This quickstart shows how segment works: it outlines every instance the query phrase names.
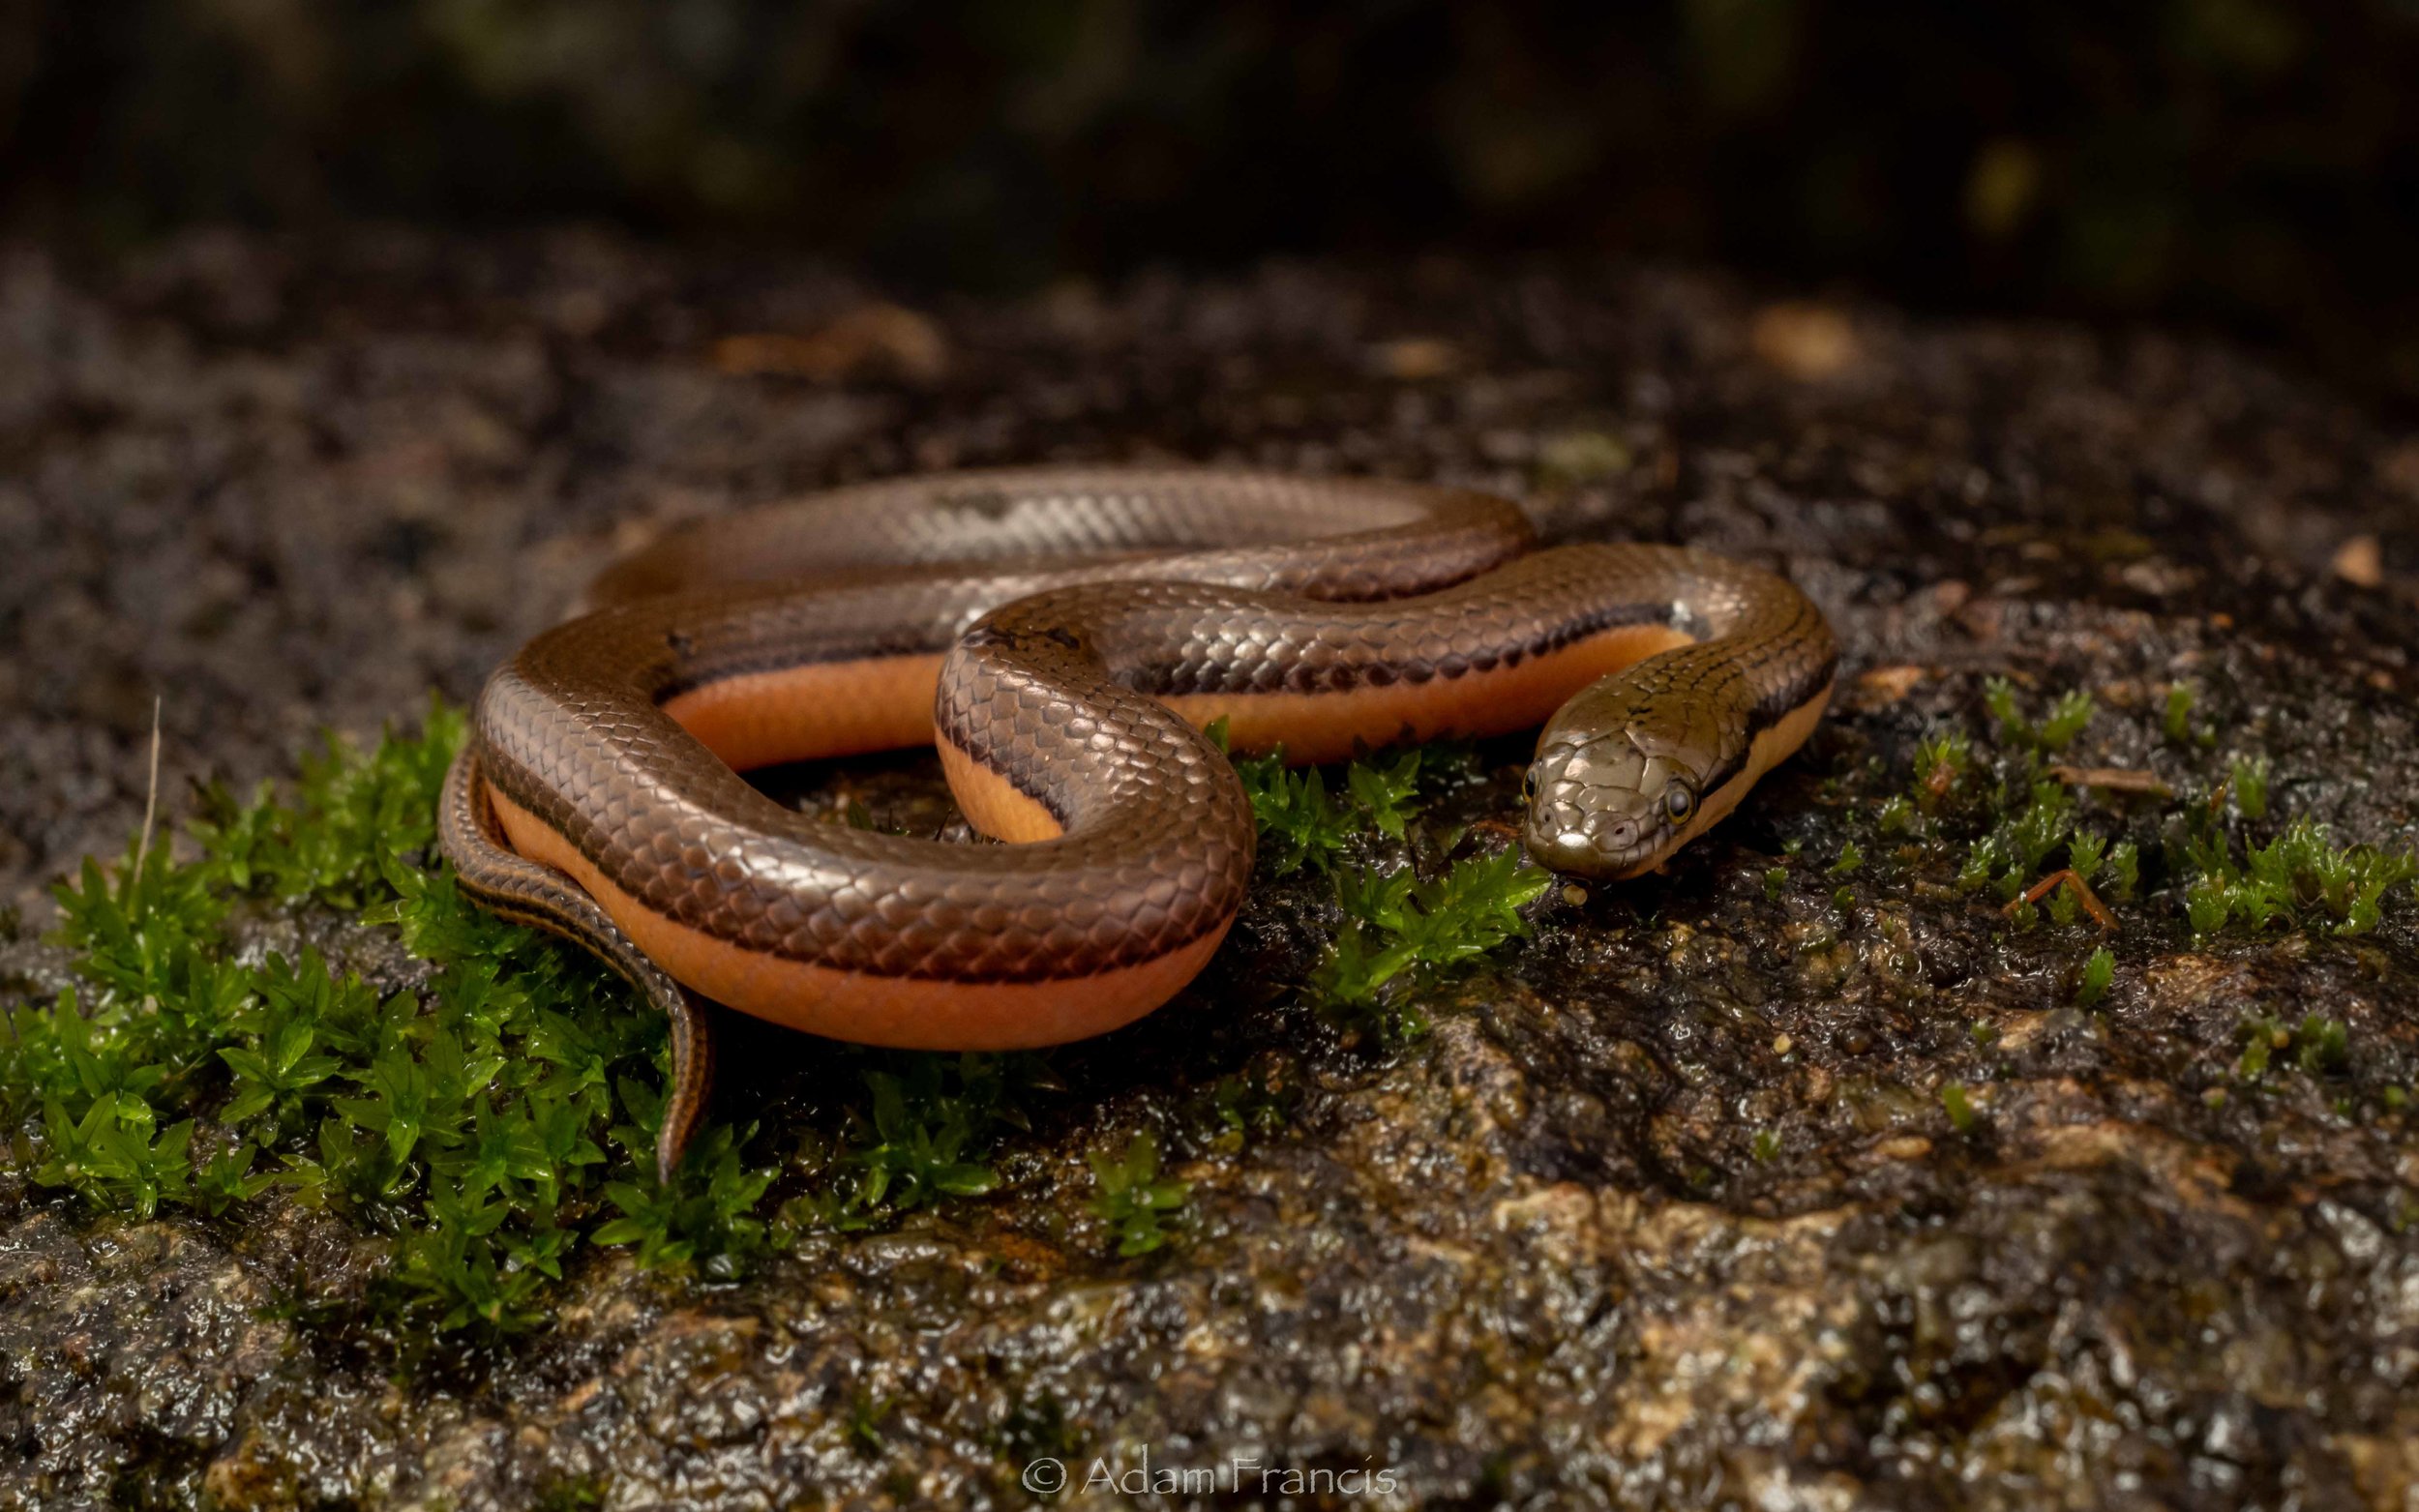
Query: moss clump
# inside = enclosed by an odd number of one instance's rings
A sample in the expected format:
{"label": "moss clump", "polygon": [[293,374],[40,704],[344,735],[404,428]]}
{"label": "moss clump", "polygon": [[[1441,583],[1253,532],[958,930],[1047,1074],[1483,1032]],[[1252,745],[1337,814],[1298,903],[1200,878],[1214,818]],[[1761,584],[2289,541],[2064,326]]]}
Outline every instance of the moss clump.
{"label": "moss clump", "polygon": [[[1978,815],[1985,827],[1968,842],[1956,879],[1963,890],[1995,893],[2019,930],[2036,927],[2044,907],[2055,925],[2111,921],[2098,905],[2135,904],[2146,891],[2142,845],[2085,823],[2073,785],[2103,774],[2076,772],[2045,759],[2079,737],[2096,714],[2095,699],[2080,691],[2059,695],[2038,725],[2023,714],[2012,682],[1992,677],[1983,692],[1995,735],[1986,758],[1961,729],[1935,730],[1916,748],[1910,788],[1881,810],[1879,831],[1945,839]],[[2171,801],[2155,818],[2157,889],[2172,898],[2195,940],[2205,943],[2228,929],[2255,932],[2281,925],[2345,934],[2376,929],[2400,884],[2419,875],[2419,856],[2364,845],[2338,845],[2325,825],[2304,815],[2258,839],[2271,811],[2272,768],[2265,756],[2236,756],[2213,785]],[[2169,692],[2161,729],[2170,742],[2205,748],[2191,726],[2193,690],[2180,684]],[[2167,787],[2143,772],[2108,774],[2138,779],[2129,788],[2167,797]]]}
{"label": "moss clump", "polygon": [[2313,1013],[2305,1016],[2297,1026],[2265,1016],[2246,1022],[2240,1031],[2245,1044],[2236,1065],[2237,1077],[2246,1082],[2256,1082],[2280,1065],[2317,1079],[2343,1073],[2349,1065],[2349,1030],[2343,1021]]}
{"label": "moss clump", "polygon": [[2280,924],[2348,935],[2368,934],[2380,924],[2389,890],[2419,874],[2419,857],[2365,845],[2337,845],[2328,827],[2305,816],[2296,819],[2264,845],[2245,843],[2241,847],[2213,821],[2183,827],[2174,844],[2181,869],[2189,877],[2182,896],[2195,939],[2205,941],[2230,927],[2255,932]]}
{"label": "moss clump", "polygon": [[2076,1006],[2086,1009],[2092,1008],[2103,998],[2113,982],[2114,958],[2105,946],[2096,949],[2087,960],[2078,980],[2076,995]]}
{"label": "moss clump", "polygon": [[2268,813],[2268,790],[2272,765],[2265,756],[2249,757],[2237,756],[2229,764],[2226,785],[2236,810],[2243,817],[2253,820],[2264,819]]}
{"label": "moss clump", "polygon": [[2192,717],[2198,692],[2192,684],[2179,682],[2170,686],[2165,699],[2162,731],[2166,742],[2172,746],[2207,748],[2217,744],[2218,733],[2214,726],[2194,724]]}
{"label": "moss clump", "polygon": [[[1470,779],[1473,760],[1459,746],[1437,744],[1354,761],[1345,769],[1345,805],[1330,801],[1318,769],[1287,770],[1281,751],[1235,761],[1260,822],[1263,864],[1278,875],[1305,870],[1330,877],[1342,923],[1308,984],[1314,1002],[1348,1028],[1372,1030],[1383,1043],[1402,1044],[1424,1034],[1428,1022],[1417,999],[1510,939],[1528,933],[1520,912],[1553,882],[1515,844],[1479,856],[1443,861],[1458,845],[1460,833],[1432,838],[1417,830],[1422,796]],[[1224,724],[1214,722],[1208,733],[1224,749]],[[1363,849],[1375,852],[1346,866],[1347,858]]]}
{"label": "moss clump", "polygon": [[[359,1316],[398,1340],[530,1327],[580,1245],[631,1246],[643,1264],[709,1277],[732,1277],[803,1227],[867,1229],[922,1206],[994,1190],[993,1151],[1021,1124],[1020,1102],[1047,1075],[1035,1056],[855,1052],[863,1095],[828,1136],[810,1131],[796,1171],[806,1189],[775,1204],[775,1168],[750,1159],[756,1128],[710,1124],[669,1187],[650,1173],[668,1067],[665,1026],[594,961],[471,906],[433,849],[436,792],[465,728],[460,711],[436,702],[415,734],[389,731],[366,753],[334,738],[305,759],[290,792],[266,784],[246,800],[210,786],[181,846],[138,837],[114,872],[91,860],[58,889],[61,943],[75,951],[81,987],[13,1010],[0,1054],[0,1107],[15,1163],[36,1184],[75,1193],[96,1208],[147,1217],[169,1206],[220,1217],[280,1200],[328,1210],[387,1242],[386,1261],[359,1303],[314,1307],[320,1317]],[[1524,930],[1517,911],[1548,882],[1516,850],[1421,867],[1426,790],[1468,776],[1468,754],[1437,746],[1352,762],[1330,799],[1325,773],[1286,771],[1274,758],[1240,761],[1272,870],[1331,874],[1345,922],[1311,989],[1323,1007],[1380,1021],[1397,1040],[1421,1023],[1409,988],[1441,980]],[[239,950],[236,915],[268,904],[315,904],[387,930],[432,970],[411,990],[388,993],[312,951],[252,958]],[[1153,1169],[1120,1187],[1120,1247],[1147,1242],[1169,1210]],[[1231,1078],[1215,1108],[1224,1134],[1263,1131],[1282,1101],[1267,1087]],[[1393,862],[1371,870],[1337,866],[1344,853],[1373,846]]]}
{"label": "moss clump", "polygon": [[[473,909],[429,856],[437,786],[463,730],[459,712],[436,705],[414,736],[390,732],[366,754],[334,742],[306,761],[290,801],[265,786],[242,804],[212,788],[190,834],[194,860],[138,841],[113,877],[92,862],[59,889],[60,932],[91,992],[16,1009],[0,1069],[0,1099],[34,1181],[74,1190],[96,1206],[146,1215],[164,1203],[219,1215],[277,1192],[389,1236],[388,1261],[366,1304],[387,1325],[511,1330],[534,1321],[542,1295],[578,1241],[612,1242],[611,1195],[640,1180],[661,1096],[664,1029],[591,962]],[[316,954],[240,959],[227,920],[245,899],[316,902],[396,929],[411,953],[436,966],[423,989],[385,994]],[[626,1234],[657,1260],[726,1272],[743,1260],[751,1236],[737,1219],[748,1186],[732,1138],[722,1130],[690,1165],[649,1228]]]}
{"label": "moss clump", "polygon": [[1094,1152],[1089,1159],[1097,1188],[1091,1204],[1094,1215],[1110,1228],[1119,1257],[1129,1258],[1160,1249],[1170,1237],[1163,1225],[1179,1217],[1191,1195],[1189,1183],[1159,1177],[1160,1155],[1155,1138],[1147,1131],[1136,1131],[1121,1158]]}
{"label": "moss clump", "polygon": [[[2108,890],[2115,901],[2131,902],[2138,885],[2138,850],[2130,840],[2110,844],[2105,835],[2081,827],[2071,788],[2060,782],[2027,772],[2022,773],[2024,797],[2020,804],[2004,801],[1992,804],[1990,827],[1970,844],[1956,879],[1967,890],[1991,889],[2003,903],[2014,904],[2046,874],[2068,873],[2077,881],[2090,887],[2105,863],[2109,876]],[[2048,894],[2053,917],[2060,925],[2076,923],[2077,901],[2074,893],[2063,889]]]}
{"label": "moss clump", "polygon": [[2019,714],[2014,685],[2005,677],[1991,677],[1985,683],[1985,701],[1995,722],[1999,742],[2004,747],[2052,754],[2064,751],[2088,726],[2097,712],[2096,700],[2087,691],[2070,690],[2059,695],[2040,724],[2031,723]]}
{"label": "moss clump", "polygon": [[869,1064],[859,1069],[868,1103],[847,1116],[836,1139],[810,1130],[800,1162],[814,1179],[813,1190],[783,1204],[780,1227],[860,1230],[883,1227],[908,1213],[952,1199],[984,1196],[1000,1186],[992,1156],[1002,1141],[1027,1123],[1022,1109],[1049,1079],[1044,1062],[1033,1054],[863,1052]]}
{"label": "moss clump", "polygon": [[1409,864],[1389,873],[1347,871],[1335,875],[1336,894],[1344,911],[1344,924],[1311,981],[1324,1006],[1347,1022],[1371,1023],[1391,1043],[1424,1034],[1428,1023],[1415,998],[1510,939],[1528,934],[1519,910],[1551,886],[1552,878],[1515,847],[1454,863],[1440,875],[1420,879]]}
{"label": "moss clump", "polygon": [[[366,1302],[372,1320],[402,1334],[518,1330],[541,1319],[547,1290],[580,1243],[634,1246],[642,1264],[712,1277],[735,1276],[801,1222],[864,1228],[942,1198],[988,1191],[995,1178],[981,1160],[1000,1133],[1025,1056],[863,1056],[864,1108],[848,1113],[812,1192],[768,1212],[774,1170],[747,1158],[754,1127],[708,1126],[669,1187],[653,1180],[651,1151],[668,1072],[664,1026],[588,957],[473,908],[431,851],[435,794],[463,728],[459,712],[436,705],[416,736],[390,732],[366,754],[335,742],[306,761],[289,800],[266,786],[244,804],[208,789],[187,861],[138,842],[113,876],[92,862],[59,891],[62,930],[89,990],[15,1010],[0,1059],[0,1112],[17,1132],[17,1159],[37,1183],[75,1191],[97,1207],[147,1216],[164,1203],[217,1215],[279,1192],[389,1237],[388,1260]],[[422,989],[386,994],[313,952],[242,964],[227,924],[246,899],[320,903],[395,931],[410,954],[436,966]]]}
{"label": "moss clump", "polygon": [[1959,1135],[1971,1134],[1980,1123],[1980,1116],[1974,1108],[1963,1085],[1956,1081],[1943,1083],[1940,1092],[1940,1100],[1954,1131]]}
{"label": "moss clump", "polygon": [[1971,740],[1963,729],[1953,727],[1932,732],[1919,744],[1914,760],[1914,784],[1911,795],[1920,811],[1928,815],[1953,792],[1973,762]]}

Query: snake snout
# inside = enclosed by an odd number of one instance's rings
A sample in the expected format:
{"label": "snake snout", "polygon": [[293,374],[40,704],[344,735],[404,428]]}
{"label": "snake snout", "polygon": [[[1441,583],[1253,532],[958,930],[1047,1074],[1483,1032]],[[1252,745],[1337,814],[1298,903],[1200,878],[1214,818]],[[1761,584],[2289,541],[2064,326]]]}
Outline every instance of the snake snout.
{"label": "snake snout", "polygon": [[1678,842],[1680,831],[1667,794],[1675,781],[1686,783],[1661,757],[1649,756],[1627,738],[1568,743],[1548,740],[1533,767],[1523,831],[1524,845],[1535,860],[1556,872],[1598,880],[1623,879],[1656,868]]}
{"label": "snake snout", "polygon": [[1556,873],[1596,880],[1616,880],[1635,876],[1657,866],[1666,847],[1665,837],[1630,818],[1599,823],[1604,815],[1575,824],[1533,815],[1524,827],[1523,844],[1535,860]]}

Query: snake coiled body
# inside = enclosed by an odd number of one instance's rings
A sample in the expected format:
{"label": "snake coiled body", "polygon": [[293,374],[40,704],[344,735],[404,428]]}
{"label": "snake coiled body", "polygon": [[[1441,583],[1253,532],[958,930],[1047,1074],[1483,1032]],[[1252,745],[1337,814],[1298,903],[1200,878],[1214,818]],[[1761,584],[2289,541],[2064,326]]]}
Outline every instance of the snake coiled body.
{"label": "snake coiled body", "polygon": [[[1253,814],[1233,767],[1200,729],[1222,718],[1234,748],[1323,761],[1401,740],[1493,734],[1549,723],[1532,777],[1524,836],[1541,861],[1594,876],[1632,875],[1703,830],[1809,731],[1828,696],[1836,651],[1819,612],[1782,578],[1698,551],[1646,545],[1581,545],[1538,550],[1517,507],[1481,493],[1407,484],[1183,470],[1034,469],[935,476],[855,488],[692,526],[609,571],[594,590],[603,607],[537,637],[489,681],[446,794],[440,841],[472,897],[591,947],[673,1016],[675,1078],[658,1156],[668,1170],[702,1105],[706,1039],[700,997],[842,1040],[940,1050],[1039,1046],[1105,1032],[1157,1007],[1200,970],[1234,920],[1252,869]],[[917,744],[937,742],[955,795],[974,829],[1011,845],[959,845],[853,829],[780,807],[736,775],[749,767]]]}

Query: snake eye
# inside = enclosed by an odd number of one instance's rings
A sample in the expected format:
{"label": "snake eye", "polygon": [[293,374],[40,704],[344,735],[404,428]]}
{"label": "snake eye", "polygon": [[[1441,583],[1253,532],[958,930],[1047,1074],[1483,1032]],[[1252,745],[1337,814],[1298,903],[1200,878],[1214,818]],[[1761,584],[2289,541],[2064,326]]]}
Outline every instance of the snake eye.
{"label": "snake eye", "polygon": [[1537,792],[1538,783],[1534,769],[1524,773],[1521,790],[1521,798],[1524,803],[1533,802]]}
{"label": "snake eye", "polygon": [[1685,784],[1675,781],[1666,786],[1663,798],[1663,805],[1669,817],[1676,821],[1686,820],[1693,810],[1696,796]]}

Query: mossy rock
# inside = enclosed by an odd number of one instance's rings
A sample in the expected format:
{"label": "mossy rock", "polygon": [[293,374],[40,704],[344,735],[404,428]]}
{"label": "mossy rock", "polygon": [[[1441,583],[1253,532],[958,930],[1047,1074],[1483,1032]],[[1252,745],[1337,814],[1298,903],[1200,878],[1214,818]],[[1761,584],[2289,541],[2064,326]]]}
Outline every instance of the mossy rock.
{"label": "mossy rock", "polygon": [[[1397,1504],[2396,1505],[2419,1485],[2418,1267],[2419,895],[2402,873],[2419,783],[2408,440],[2327,393],[2225,346],[1842,308],[1819,370],[1762,350],[1755,300],[1717,278],[1429,266],[1397,280],[1314,266],[936,311],[945,364],[797,376],[716,368],[717,337],[824,330],[873,295],[828,271],[666,254],[598,237],[214,242],[126,273],[22,255],[2,266],[9,618],[26,648],[0,683],[0,864],[21,917],[0,965],[15,1022],[13,1158],[0,1163],[0,1485],[43,1505],[1025,1505],[1029,1467],[1062,1461],[1072,1503],[1112,1505],[1136,1469],[1215,1474],[1226,1497],[1390,1496]],[[1194,991],[1131,1031],[1031,1058],[884,1057],[735,1023],[715,1144],[681,1193],[653,1194],[636,1174],[657,1042],[602,977],[453,908],[426,868],[418,810],[445,732],[327,768],[267,808],[191,798],[191,780],[284,778],[320,728],[410,727],[431,686],[454,701],[646,523],[806,486],[923,465],[1163,456],[1452,478],[1521,495],[1555,533],[1682,539],[1786,568],[1830,612],[1847,653],[1836,712],[1807,750],[1661,876],[1614,887],[1534,886],[1503,860],[1518,742],[1263,786],[1271,857],[1229,945]],[[773,782],[840,821],[931,830],[948,817],[935,764],[913,756]],[[140,828],[157,694],[163,771],[149,876],[200,891],[141,901],[106,867],[75,885],[65,945],[49,886]],[[156,1020],[220,991],[110,935],[102,900],[202,938],[229,1017]],[[497,1228],[457,1202],[493,1140]],[[1418,916],[1464,932],[1373,971]],[[278,310],[229,338],[212,307]],[[1372,361],[1418,340],[1452,363]]]}

